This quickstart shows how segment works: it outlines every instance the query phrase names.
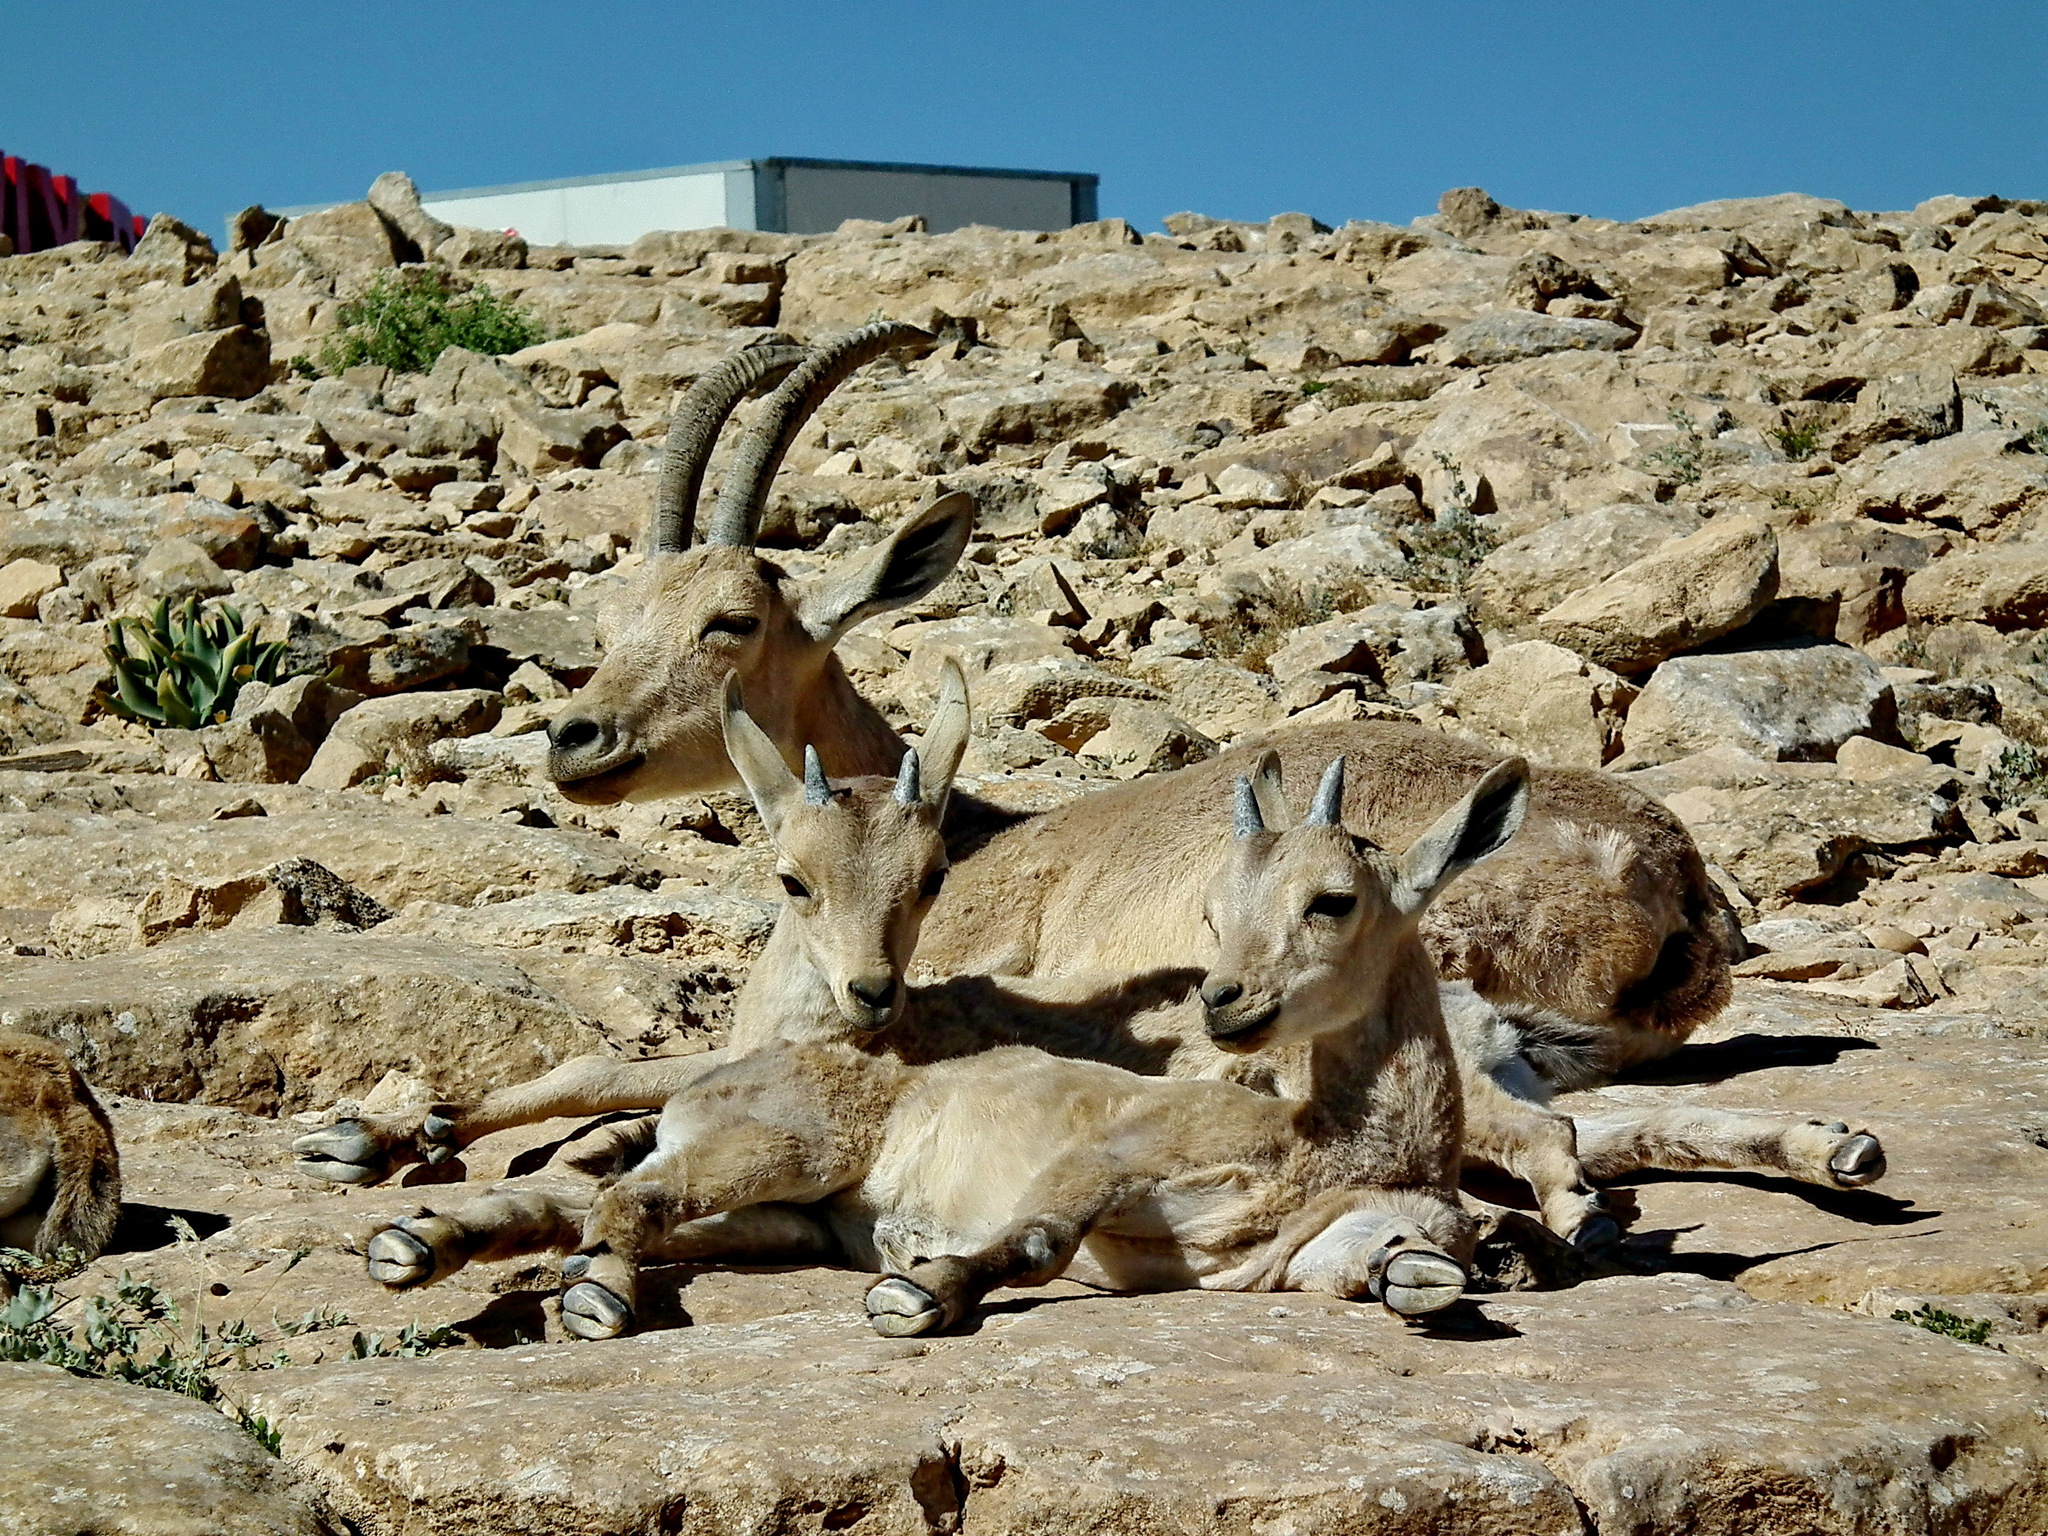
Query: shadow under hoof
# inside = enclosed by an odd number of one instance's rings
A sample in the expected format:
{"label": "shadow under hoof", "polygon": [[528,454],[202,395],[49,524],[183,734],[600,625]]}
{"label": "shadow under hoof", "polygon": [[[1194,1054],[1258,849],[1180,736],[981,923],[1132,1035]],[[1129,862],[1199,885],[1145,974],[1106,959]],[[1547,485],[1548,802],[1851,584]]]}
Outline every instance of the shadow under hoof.
{"label": "shadow under hoof", "polygon": [[173,1224],[173,1218],[182,1220],[202,1239],[222,1230],[231,1224],[231,1217],[214,1212],[166,1207],[137,1202],[124,1202],[104,1255],[109,1256],[147,1252],[170,1246],[180,1240],[181,1235]]}

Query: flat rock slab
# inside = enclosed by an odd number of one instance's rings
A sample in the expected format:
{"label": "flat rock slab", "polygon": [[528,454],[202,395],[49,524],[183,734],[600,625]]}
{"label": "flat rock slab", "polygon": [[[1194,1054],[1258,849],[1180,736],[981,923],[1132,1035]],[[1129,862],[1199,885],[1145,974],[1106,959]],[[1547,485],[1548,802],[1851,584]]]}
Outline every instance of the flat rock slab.
{"label": "flat rock slab", "polygon": [[295,1473],[215,1409],[181,1395],[112,1383],[86,1381],[46,1365],[0,1364],[0,1531],[9,1536],[330,1536],[339,1530]]}
{"label": "flat rock slab", "polygon": [[284,1429],[284,1452],[351,1521],[374,1536],[747,1530],[1220,1532],[1739,1533],[2029,1531],[2048,1523],[2048,1385],[2034,1365],[1885,1321],[1750,1299],[1725,1283],[1669,1276],[1603,1280],[1566,1293],[1495,1300],[1470,1330],[1414,1331],[1377,1309],[1294,1295],[1023,1298],[990,1315],[970,1337],[880,1341],[852,1308],[659,1332],[602,1344],[538,1345],[293,1370],[265,1380],[254,1405]]}
{"label": "flat rock slab", "polygon": [[59,1039],[100,1088],[139,1097],[199,1101],[261,1113],[308,1110],[366,1092],[390,1069],[430,1077],[447,1092],[475,1093],[548,1070],[569,1057],[601,1048],[603,1038],[589,1022],[494,951],[426,940],[283,926],[185,935],[153,948],[76,961],[0,957],[0,1026]]}

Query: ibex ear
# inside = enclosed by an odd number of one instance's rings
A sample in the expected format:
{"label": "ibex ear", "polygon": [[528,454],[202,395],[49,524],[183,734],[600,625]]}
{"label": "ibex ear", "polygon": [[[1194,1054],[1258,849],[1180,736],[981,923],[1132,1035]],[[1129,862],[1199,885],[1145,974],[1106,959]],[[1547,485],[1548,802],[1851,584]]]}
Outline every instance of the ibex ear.
{"label": "ibex ear", "polygon": [[939,698],[925,732],[922,750],[922,798],[941,816],[971,731],[971,713],[964,675],[956,660],[948,656],[942,664]]}
{"label": "ibex ear", "polygon": [[802,797],[804,784],[789,768],[773,742],[745,711],[737,676],[728,676],[724,700],[724,738],[728,756],[747,787],[771,839],[777,836],[790,807]]}
{"label": "ibex ear", "polygon": [[868,556],[847,570],[820,579],[801,591],[796,604],[798,620],[813,639],[828,645],[867,616],[911,603],[932,590],[950,574],[964,552],[975,524],[976,502],[967,492],[957,491],[942,496],[913,514]]}
{"label": "ibex ear", "polygon": [[1294,825],[1294,818],[1282,788],[1281,761],[1276,751],[1268,750],[1261,755],[1249,779],[1265,830],[1277,833],[1284,831]]}
{"label": "ibex ear", "polygon": [[1456,875],[1502,848],[1520,827],[1527,805],[1527,763],[1517,756],[1493,767],[1458,804],[1444,813],[1402,856],[1392,900],[1397,909],[1410,915],[1420,912]]}

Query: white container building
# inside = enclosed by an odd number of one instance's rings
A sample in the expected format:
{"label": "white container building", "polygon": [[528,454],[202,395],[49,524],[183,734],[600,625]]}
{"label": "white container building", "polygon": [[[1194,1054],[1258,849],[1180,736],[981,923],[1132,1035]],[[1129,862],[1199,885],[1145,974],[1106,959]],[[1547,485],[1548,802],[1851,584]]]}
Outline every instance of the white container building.
{"label": "white container building", "polygon": [[593,177],[543,181],[421,194],[425,210],[448,223],[477,228],[510,229],[535,245],[623,245],[650,231],[722,227],[793,233],[828,233],[849,217],[883,221],[920,214],[934,233],[977,223],[1011,229],[1054,230],[1096,219],[1098,177],[1092,174],[809,159],[773,158],[703,164]]}

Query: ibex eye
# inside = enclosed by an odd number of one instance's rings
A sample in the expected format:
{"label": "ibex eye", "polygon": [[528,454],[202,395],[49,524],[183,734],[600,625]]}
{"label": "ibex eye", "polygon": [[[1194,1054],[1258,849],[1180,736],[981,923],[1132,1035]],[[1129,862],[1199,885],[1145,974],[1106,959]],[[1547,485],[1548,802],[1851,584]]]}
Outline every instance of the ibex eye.
{"label": "ibex eye", "polygon": [[759,628],[759,620],[751,614],[724,614],[713,618],[706,623],[702,634],[707,637],[713,634],[728,634],[740,637],[751,635]]}
{"label": "ibex eye", "polygon": [[922,882],[919,893],[920,900],[927,901],[934,899],[940,892],[945,881],[946,869],[933,869]]}
{"label": "ibex eye", "polygon": [[1326,893],[1313,899],[1306,908],[1306,915],[1314,917],[1341,918],[1347,916],[1356,908],[1356,897],[1350,894]]}
{"label": "ibex eye", "polygon": [[796,900],[808,899],[812,893],[801,880],[789,875],[781,875],[780,882],[787,895]]}

